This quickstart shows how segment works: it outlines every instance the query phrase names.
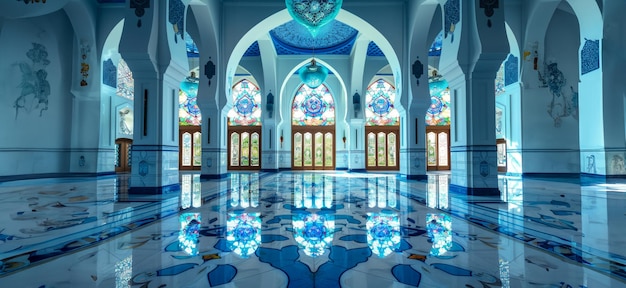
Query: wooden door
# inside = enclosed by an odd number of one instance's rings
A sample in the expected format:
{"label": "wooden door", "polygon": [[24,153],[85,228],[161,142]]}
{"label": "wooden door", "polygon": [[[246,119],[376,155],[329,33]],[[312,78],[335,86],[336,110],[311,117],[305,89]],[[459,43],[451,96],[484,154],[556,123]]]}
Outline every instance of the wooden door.
{"label": "wooden door", "polygon": [[228,166],[229,170],[261,170],[261,126],[229,126],[228,131],[228,153],[229,157]]}
{"label": "wooden door", "polygon": [[366,166],[367,170],[399,170],[399,163],[398,159],[399,147],[399,126],[365,126],[366,160]]}
{"label": "wooden door", "polygon": [[292,170],[335,170],[335,141],[334,126],[292,126]]}
{"label": "wooden door", "polygon": [[115,141],[115,172],[122,173],[126,172],[130,172],[131,166],[131,157],[132,139],[120,138]]}
{"label": "wooden door", "polygon": [[200,126],[179,126],[179,170],[200,170],[201,168],[202,149],[201,144],[202,143],[201,128]]}
{"label": "wooden door", "polygon": [[450,170],[450,126],[426,126],[427,152],[427,170]]}

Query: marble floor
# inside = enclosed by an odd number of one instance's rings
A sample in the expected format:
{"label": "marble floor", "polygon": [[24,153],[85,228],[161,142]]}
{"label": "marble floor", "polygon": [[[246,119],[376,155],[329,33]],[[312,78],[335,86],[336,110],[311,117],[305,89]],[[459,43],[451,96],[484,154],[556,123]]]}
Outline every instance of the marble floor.
{"label": "marble floor", "polygon": [[553,178],[549,179],[499,176],[500,197],[471,197],[448,193],[449,174],[432,174],[427,181],[416,181],[386,173],[351,173],[336,172],[229,173],[228,177],[220,180],[200,180],[199,174],[181,173],[181,192],[155,196],[128,195],[128,175],[87,178],[38,179],[0,183],[0,287],[142,287],[521,287],[626,287],[626,188],[626,184]]}

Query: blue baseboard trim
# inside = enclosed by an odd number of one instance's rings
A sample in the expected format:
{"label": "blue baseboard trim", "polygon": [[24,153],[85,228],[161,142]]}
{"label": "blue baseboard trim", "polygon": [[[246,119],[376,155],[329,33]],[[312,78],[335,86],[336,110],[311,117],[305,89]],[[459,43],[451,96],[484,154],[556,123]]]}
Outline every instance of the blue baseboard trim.
{"label": "blue baseboard trim", "polygon": [[175,183],[177,184],[166,185],[168,186],[156,187],[129,187],[128,192],[131,195],[160,195],[172,193],[178,193],[181,191],[181,187],[179,183]]}
{"label": "blue baseboard trim", "polygon": [[449,184],[449,192],[455,194],[469,196],[496,196],[500,197],[501,193],[499,189],[497,188],[481,188],[465,187],[452,184]]}
{"label": "blue baseboard trim", "polygon": [[334,170],[339,171],[349,171],[349,169],[347,168],[337,168]]}
{"label": "blue baseboard trim", "polygon": [[49,178],[67,178],[90,177],[99,177],[115,175],[117,174],[113,171],[107,171],[109,172],[87,173],[50,173],[32,174],[16,175],[4,176],[0,176],[0,182],[6,182],[24,180],[40,179]]}
{"label": "blue baseboard trim", "polygon": [[533,178],[549,178],[553,177],[558,178],[577,178],[581,177],[579,173],[522,173],[522,177]]}
{"label": "blue baseboard trim", "polygon": [[406,179],[409,180],[414,180],[423,181],[428,180],[428,176],[426,175],[406,175]]}
{"label": "blue baseboard trim", "polygon": [[280,170],[277,168],[273,169],[262,169],[259,171],[263,172],[278,173]]}
{"label": "blue baseboard trim", "polygon": [[582,178],[601,179],[626,179],[626,175],[601,175],[597,174],[581,173],[580,176]]}
{"label": "blue baseboard trim", "polygon": [[290,168],[279,168],[279,172],[286,171],[292,171],[292,169]]}
{"label": "blue baseboard trim", "polygon": [[227,178],[228,177],[228,173],[224,173],[224,174],[213,175],[201,174],[200,177],[201,179],[206,180],[211,180]]}
{"label": "blue baseboard trim", "polygon": [[365,169],[350,169],[347,171],[354,173],[365,173],[368,171]]}

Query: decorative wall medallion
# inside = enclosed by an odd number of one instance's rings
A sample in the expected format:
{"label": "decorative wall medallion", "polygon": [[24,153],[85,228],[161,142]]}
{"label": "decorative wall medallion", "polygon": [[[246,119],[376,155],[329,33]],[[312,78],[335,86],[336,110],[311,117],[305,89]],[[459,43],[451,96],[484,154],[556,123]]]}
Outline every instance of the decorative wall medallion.
{"label": "decorative wall medallion", "polygon": [[[483,8],[485,14],[488,18],[492,17],[494,13],[494,9],[499,8],[499,0],[481,0],[480,3],[480,8]],[[488,27],[491,27],[492,25],[491,19],[488,19],[487,24]]]}
{"label": "decorative wall medallion", "polygon": [[484,160],[480,162],[480,175],[483,177],[487,177],[490,173],[490,169],[489,165],[487,161]]}
{"label": "decorative wall medallion", "polygon": [[[150,8],[150,0],[130,0],[130,7],[131,9],[135,9],[135,15],[140,18],[145,14],[145,9]],[[138,19],[137,23],[137,27],[141,27],[142,25],[141,19]]]}
{"label": "decorative wall medallion", "polygon": [[444,6],[445,20],[445,26],[444,28],[445,38],[447,38],[448,34],[451,34],[451,43],[454,39],[453,34],[456,26],[460,20],[460,0],[448,0]]}
{"label": "decorative wall medallion", "polygon": [[598,69],[600,65],[599,58],[600,51],[599,50],[599,40],[593,40],[585,39],[585,43],[581,51],[581,74],[583,75]]}
{"label": "decorative wall medallion", "polygon": [[103,77],[103,84],[109,86],[113,88],[117,88],[117,68],[114,64],[111,58],[107,59],[109,60],[104,61],[102,66],[103,72],[102,71]]}
{"label": "decorative wall medallion", "polygon": [[18,64],[22,74],[22,78],[21,82],[18,86],[21,90],[20,95],[14,102],[13,106],[16,110],[16,119],[20,110],[30,113],[32,110],[39,109],[41,117],[44,110],[48,110],[48,97],[51,93],[50,84],[47,79],[47,74],[46,67],[51,63],[48,59],[48,53],[46,47],[38,43],[32,43],[33,47],[25,54],[33,63],[28,63],[23,61]]}
{"label": "decorative wall medallion", "polygon": [[139,175],[143,177],[147,176],[149,171],[149,164],[144,160],[143,160],[139,162]]}
{"label": "decorative wall medallion", "polygon": [[87,62],[87,59],[89,55],[91,49],[89,43],[86,41],[81,41],[81,69],[80,71],[82,79],[81,78],[80,86],[86,86],[88,85],[87,78],[89,75],[90,66]]}
{"label": "decorative wall medallion", "polygon": [[172,26],[175,33],[173,38],[177,44],[177,37],[180,36],[184,41],[184,36],[185,10],[185,6],[181,0],[169,0],[169,22]]}

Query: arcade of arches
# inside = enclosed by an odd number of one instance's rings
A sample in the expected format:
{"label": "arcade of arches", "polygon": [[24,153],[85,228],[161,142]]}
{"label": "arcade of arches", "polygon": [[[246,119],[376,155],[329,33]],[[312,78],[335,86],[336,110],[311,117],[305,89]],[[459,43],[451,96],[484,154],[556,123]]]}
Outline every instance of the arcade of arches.
{"label": "arcade of arches", "polygon": [[[452,187],[460,193],[498,195],[497,175],[559,174],[612,176],[626,176],[623,116],[624,90],[616,76],[622,73],[622,40],[607,23],[623,23],[622,18],[612,14],[624,5],[619,1],[508,1],[488,7],[475,1],[439,0],[346,1],[334,20],[313,35],[291,18],[282,1],[176,1],[149,3],[139,14],[137,1],[94,0],[88,1],[64,0],[54,4],[3,4],[2,44],[2,52],[15,60],[4,60],[4,122],[11,124],[2,129],[0,176],[6,179],[18,179],[37,175],[79,173],[98,175],[127,170],[137,189],[161,189],[177,183],[179,170],[197,170],[203,178],[223,178],[231,171],[317,170],[386,171],[414,179],[424,179],[430,170],[450,170]],[[314,59],[330,72],[322,86],[310,90],[298,76],[298,71]],[[50,141],[35,141],[42,136]]]}

